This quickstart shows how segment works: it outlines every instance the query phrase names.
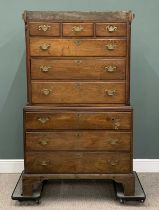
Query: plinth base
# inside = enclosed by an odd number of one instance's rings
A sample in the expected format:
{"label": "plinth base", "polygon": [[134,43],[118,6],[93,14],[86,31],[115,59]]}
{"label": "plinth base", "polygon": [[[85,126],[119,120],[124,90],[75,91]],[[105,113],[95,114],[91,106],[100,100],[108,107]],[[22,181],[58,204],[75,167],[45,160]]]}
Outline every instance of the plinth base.
{"label": "plinth base", "polygon": [[[138,201],[143,203],[145,201],[146,197],[145,193],[140,181],[136,172],[134,172],[135,178],[135,194],[132,196],[126,196],[124,195],[124,191],[122,186],[123,185],[116,182],[112,182],[114,183],[114,187],[116,198],[121,202],[119,203],[124,203],[127,201]],[[42,196],[42,192],[44,185],[46,181],[41,182],[39,185],[37,185],[33,192],[34,193],[30,196],[23,196],[22,193],[22,176],[23,172],[22,172],[19,178],[11,196],[12,199],[14,200],[18,200],[19,202],[24,201],[34,201],[38,204],[39,204],[41,196]]]}
{"label": "plinth base", "polygon": [[36,185],[36,189],[34,191],[32,196],[23,196],[22,193],[22,176],[23,172],[22,172],[19,178],[15,187],[11,196],[12,200],[18,200],[19,202],[26,201],[34,201],[38,204],[39,204],[42,193],[43,188],[44,184],[44,182],[43,182],[37,186]]}
{"label": "plinth base", "polygon": [[125,203],[127,201],[138,201],[143,203],[145,201],[146,197],[146,195],[140,181],[138,176],[136,172],[134,172],[135,178],[135,194],[132,196],[125,196],[124,193],[122,185],[118,183],[114,182],[114,188],[117,200],[121,201],[119,202],[121,203]]}

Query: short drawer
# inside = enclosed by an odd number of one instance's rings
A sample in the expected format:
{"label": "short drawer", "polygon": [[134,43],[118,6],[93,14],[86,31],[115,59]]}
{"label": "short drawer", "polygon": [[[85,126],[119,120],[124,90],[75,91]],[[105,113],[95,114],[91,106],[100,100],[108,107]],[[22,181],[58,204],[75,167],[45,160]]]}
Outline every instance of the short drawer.
{"label": "short drawer", "polygon": [[63,36],[70,37],[74,37],[78,36],[80,37],[93,36],[94,32],[93,23],[63,23]]}
{"label": "short drawer", "polygon": [[56,111],[50,110],[52,111],[48,111],[44,110],[46,111],[29,112],[25,112],[24,125],[25,123],[25,129],[35,130],[36,129],[58,129],[62,130],[69,129],[99,129],[120,130],[130,130],[132,126],[132,117],[131,112],[116,112],[102,111],[98,112],[94,111],[90,112],[89,111],[85,112],[63,111]]}
{"label": "short drawer", "polygon": [[25,138],[26,151],[40,151],[69,150],[69,151],[73,150],[80,151],[78,150],[103,151],[130,151],[131,143],[131,133],[129,132],[122,132],[100,131],[83,131],[77,130],[79,131],[65,131],[43,132],[26,132],[25,136],[26,140]]}
{"label": "short drawer", "polygon": [[86,103],[95,103],[93,104],[102,103],[100,104],[109,103],[125,103],[125,82],[32,82],[32,103],[35,104],[49,104],[53,103],[58,104],[64,103],[69,104],[74,103],[76,104],[81,103],[85,104]]}
{"label": "short drawer", "polygon": [[41,152],[43,153],[37,152],[27,152],[26,154],[25,167],[25,172],[28,173],[42,173],[40,174],[47,173],[127,173],[131,172],[131,165],[130,154],[128,153],[121,153],[93,152],[46,152]]}
{"label": "short drawer", "polygon": [[47,79],[73,79],[80,80],[78,79],[87,80],[96,79],[100,80],[102,79],[109,80],[113,79],[114,80],[124,80],[125,78],[126,60],[124,59],[103,59],[97,58],[91,59],[85,59],[81,58],[77,59],[43,59],[45,58],[39,59],[34,59],[36,58],[32,59],[31,60],[31,78],[34,79],[38,79],[42,80]]}
{"label": "short drawer", "polygon": [[43,36],[60,36],[60,24],[58,23],[41,22],[32,22],[30,23],[29,24],[29,31],[30,35]]}
{"label": "short drawer", "polygon": [[31,56],[88,56],[126,56],[127,52],[127,43],[126,39],[55,39],[47,38],[49,39],[41,38],[32,38],[34,37],[30,38],[30,52]]}
{"label": "short drawer", "polygon": [[127,36],[127,24],[125,23],[96,23],[96,36],[109,36],[113,37],[114,36]]}

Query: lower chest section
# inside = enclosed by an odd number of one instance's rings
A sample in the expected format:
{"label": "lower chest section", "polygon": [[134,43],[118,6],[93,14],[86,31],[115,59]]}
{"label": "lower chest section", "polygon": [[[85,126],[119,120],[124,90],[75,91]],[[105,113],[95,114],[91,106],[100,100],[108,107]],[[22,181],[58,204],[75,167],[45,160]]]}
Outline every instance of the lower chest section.
{"label": "lower chest section", "polygon": [[113,109],[106,108],[105,110],[101,109],[81,109],[74,108],[73,110],[63,109],[64,110],[42,108],[37,110],[33,109],[24,112],[25,142],[25,169],[27,173],[96,173],[127,173],[131,172],[132,164],[131,154],[132,152],[132,110]]}

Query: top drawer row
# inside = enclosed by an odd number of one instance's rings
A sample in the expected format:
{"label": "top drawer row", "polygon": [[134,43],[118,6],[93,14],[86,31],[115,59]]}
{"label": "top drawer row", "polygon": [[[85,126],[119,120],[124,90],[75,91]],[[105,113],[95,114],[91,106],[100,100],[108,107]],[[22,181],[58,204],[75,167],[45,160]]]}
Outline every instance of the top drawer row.
{"label": "top drawer row", "polygon": [[88,37],[95,36],[99,37],[106,36],[127,36],[127,24],[125,23],[78,23],[63,23],[62,25],[59,23],[39,22],[32,22],[30,23],[29,24],[29,29],[30,35],[49,36],[53,36],[58,37],[56,36],[73,37]]}

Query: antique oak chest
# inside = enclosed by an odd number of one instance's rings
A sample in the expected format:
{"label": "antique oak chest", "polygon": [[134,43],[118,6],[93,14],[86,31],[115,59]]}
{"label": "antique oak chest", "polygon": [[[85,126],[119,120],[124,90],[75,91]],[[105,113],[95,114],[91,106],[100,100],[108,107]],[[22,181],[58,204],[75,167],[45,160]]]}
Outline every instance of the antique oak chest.
{"label": "antique oak chest", "polygon": [[131,11],[126,12],[39,12],[25,11],[23,17],[25,22],[26,44],[27,88],[27,104],[24,108],[24,157],[25,163],[22,186],[24,195],[31,195],[36,184],[49,179],[110,179],[123,184],[124,191],[125,195],[132,195],[135,189],[132,159],[133,161],[133,111],[130,105],[130,46],[131,22],[134,16]]}

